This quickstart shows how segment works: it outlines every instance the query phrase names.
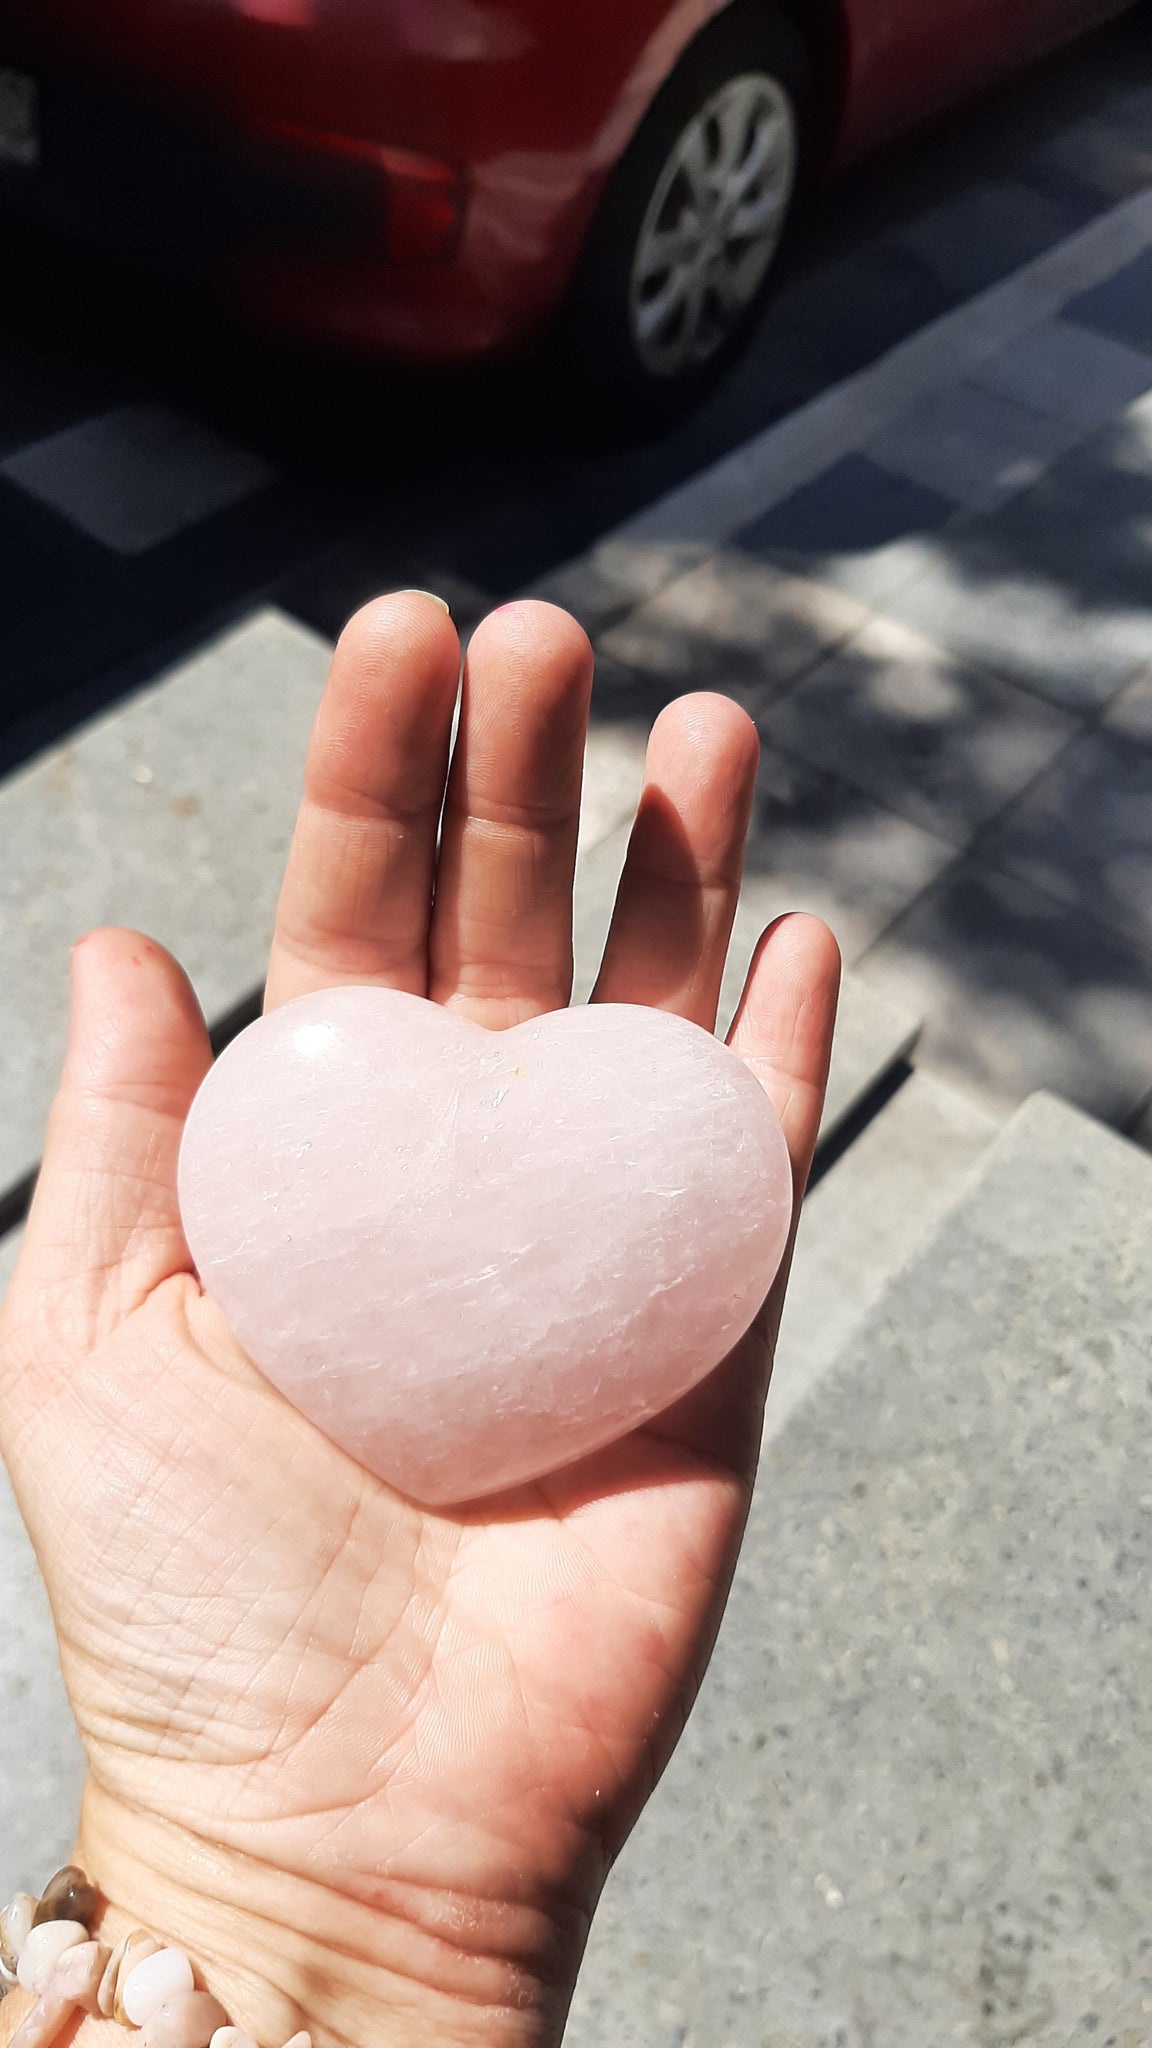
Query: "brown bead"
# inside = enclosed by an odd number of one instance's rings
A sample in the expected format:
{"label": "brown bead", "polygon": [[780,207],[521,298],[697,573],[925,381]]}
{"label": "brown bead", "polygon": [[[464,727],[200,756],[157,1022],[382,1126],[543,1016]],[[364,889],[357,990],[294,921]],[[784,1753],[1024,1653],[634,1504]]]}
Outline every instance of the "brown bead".
{"label": "brown bead", "polygon": [[94,1912],[98,1901],[96,1889],[77,1866],[68,1865],[57,1871],[41,1894],[32,1925],[37,1926],[51,1920],[75,1920],[86,1927]]}
{"label": "brown bead", "polygon": [[152,2013],[142,2027],[138,2036],[139,2048],[208,2048],[214,2031],[227,2024],[227,2015],[221,2004],[207,1992],[193,1991],[180,1994],[167,2001]]}

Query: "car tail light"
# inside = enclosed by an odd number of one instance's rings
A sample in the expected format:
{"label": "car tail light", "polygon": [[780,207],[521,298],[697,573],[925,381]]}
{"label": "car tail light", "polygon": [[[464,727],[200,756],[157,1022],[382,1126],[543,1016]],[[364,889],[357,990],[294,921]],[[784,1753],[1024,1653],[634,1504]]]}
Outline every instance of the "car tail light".
{"label": "car tail light", "polygon": [[315,11],[314,0],[232,0],[233,9],[243,16],[260,22],[295,28],[309,28],[315,25]]}
{"label": "car tail light", "polygon": [[274,133],[282,140],[331,161],[343,160],[375,171],[380,177],[385,251],[389,260],[402,265],[431,264],[449,259],[456,249],[463,225],[465,194],[463,175],[456,167],[430,155],[343,136],[277,123]]}

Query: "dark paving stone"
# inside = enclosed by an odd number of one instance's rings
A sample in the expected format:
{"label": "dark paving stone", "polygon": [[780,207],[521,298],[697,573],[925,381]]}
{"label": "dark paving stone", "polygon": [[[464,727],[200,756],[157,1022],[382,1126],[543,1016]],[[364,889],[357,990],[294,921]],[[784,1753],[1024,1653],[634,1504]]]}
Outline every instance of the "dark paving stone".
{"label": "dark paving stone", "polygon": [[968,507],[989,508],[1031,487],[1059,456],[1077,443],[1083,431],[1078,425],[1036,411],[976,382],[958,384],[879,435],[866,451],[871,459]]}
{"label": "dark paving stone", "polygon": [[983,522],[980,532],[1009,559],[1062,585],[1069,593],[1092,593],[1106,588],[1136,608],[1149,608],[1152,595],[1152,469],[1121,468],[1111,460],[1109,436],[1064,457],[1046,477]]}
{"label": "dark paving stone", "polygon": [[1089,735],[1064,751],[1051,769],[979,843],[980,858],[1070,902],[1087,916],[1105,921],[1152,953],[1152,757],[1117,736]]}
{"label": "dark paving stone", "polygon": [[881,618],[807,676],[768,715],[763,726],[769,740],[841,777],[907,818],[961,845],[1033,780],[1076,730],[1071,719],[1002,679],[959,663],[919,636]]}
{"label": "dark paving stone", "polygon": [[866,242],[829,263],[783,282],[773,299],[754,350],[755,373],[761,387],[795,403],[865,368],[957,302],[916,254],[882,237]]}
{"label": "dark paving stone", "polygon": [[1123,1127],[1147,1096],[1152,1079],[1152,966],[1146,953],[1053,896],[969,859],[929,890],[867,956],[860,968],[879,992],[919,1013],[925,1020],[918,1055],[924,1064],[1008,1107],[1038,1089],[1048,1089]]}
{"label": "dark paving stone", "polygon": [[[110,559],[105,550],[79,533],[68,521],[34,501],[23,491],[0,477],[0,626],[9,626],[45,606],[57,614],[78,602],[87,586],[108,570]],[[10,676],[9,688],[18,680]]]}
{"label": "dark paving stone", "polygon": [[848,455],[736,536],[738,544],[748,553],[764,555],[793,570],[825,578],[873,603],[909,576],[905,551],[944,525],[957,511],[955,502],[860,455]]}
{"label": "dark paving stone", "polygon": [[356,610],[383,592],[400,588],[425,588],[446,599],[459,630],[467,630],[503,593],[484,591],[462,579],[443,563],[432,559],[414,561],[407,557],[391,533],[370,526],[340,542],[279,581],[271,593],[274,601],[304,623],[333,641]]}
{"label": "dark paving stone", "polygon": [[[54,739],[77,717],[86,717],[149,677],[161,664],[229,620],[251,595],[331,541],[327,507],[318,495],[287,486],[264,492],[258,506],[242,504],[139,558],[113,557],[0,479],[0,558],[19,560],[30,530],[48,539],[28,568],[28,599],[0,630],[0,773]],[[71,580],[65,581],[60,528],[66,537]],[[5,542],[5,519],[13,516],[12,553]],[[0,612],[10,586],[0,584]],[[23,501],[12,515],[12,496]]]}
{"label": "dark paving stone", "polygon": [[1089,431],[1100,428],[1152,387],[1152,357],[1074,323],[1054,319],[1023,334],[983,364],[974,382],[1023,406]]}
{"label": "dark paving stone", "polygon": [[95,394],[68,380],[62,380],[21,361],[0,359],[0,458],[73,424],[89,415],[98,401]]}
{"label": "dark paving stone", "polygon": [[1016,176],[1049,199],[1074,204],[1093,201],[1112,206],[1152,184],[1152,128],[1146,141],[1109,121],[1106,114],[1076,123],[1029,151],[1018,163]]}
{"label": "dark paving stone", "polygon": [[956,298],[978,292],[1030,262],[1075,231],[1098,207],[1089,199],[1057,201],[1013,180],[982,181],[930,210],[900,230],[899,243],[924,263],[943,291]]}
{"label": "dark paving stone", "polygon": [[1066,318],[1139,350],[1152,351],[1152,250],[1144,252],[1112,277],[1070,301],[1065,310]]}
{"label": "dark paving stone", "polygon": [[651,685],[653,712],[683,690],[714,688],[738,697],[754,717],[838,644],[860,630],[870,615],[865,607],[839,590],[792,574],[762,559],[729,547],[668,584],[663,591],[597,638],[597,653]]}
{"label": "dark paving stone", "polygon": [[1110,704],[1104,722],[1105,728],[1115,733],[1124,741],[1152,749],[1152,672],[1139,677]]}
{"label": "dark paving stone", "polygon": [[1051,553],[1038,552],[1035,534],[1006,532],[987,522],[982,530],[951,534],[923,573],[886,599],[885,611],[969,664],[991,669],[1069,709],[1087,711],[1103,706],[1152,659],[1152,614],[1145,589],[1134,597],[1097,574],[1087,579],[1075,563],[1064,565],[1062,537],[1054,530]]}
{"label": "dark paving stone", "polygon": [[755,900],[764,922],[785,910],[804,909],[824,918],[834,931],[848,964],[858,958],[950,863],[953,851],[945,840],[874,800],[856,785],[766,745],[762,752],[745,865],[745,894]]}

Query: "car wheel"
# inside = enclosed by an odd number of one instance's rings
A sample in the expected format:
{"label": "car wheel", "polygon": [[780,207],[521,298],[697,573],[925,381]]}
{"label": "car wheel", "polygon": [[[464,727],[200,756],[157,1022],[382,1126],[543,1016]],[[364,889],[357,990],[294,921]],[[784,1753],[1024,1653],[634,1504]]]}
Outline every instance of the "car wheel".
{"label": "car wheel", "polygon": [[811,80],[802,42],[784,17],[742,6],[701,35],[662,90],[609,183],[575,277],[559,334],[568,372],[634,419],[657,423],[692,405],[725,369],[748,336],[768,287],[797,187],[811,100]]}

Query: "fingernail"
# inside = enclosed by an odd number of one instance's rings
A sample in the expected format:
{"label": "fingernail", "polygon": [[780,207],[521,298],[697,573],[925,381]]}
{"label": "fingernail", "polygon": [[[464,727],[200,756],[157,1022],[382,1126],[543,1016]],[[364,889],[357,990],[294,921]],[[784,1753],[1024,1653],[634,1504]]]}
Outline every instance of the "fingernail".
{"label": "fingernail", "polygon": [[410,587],[397,592],[398,595],[416,595],[428,599],[442,608],[444,612],[450,615],[450,608],[448,603],[444,598],[433,592],[427,590]]}

